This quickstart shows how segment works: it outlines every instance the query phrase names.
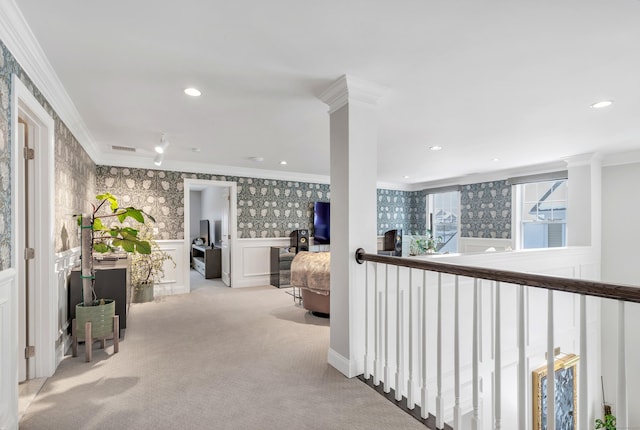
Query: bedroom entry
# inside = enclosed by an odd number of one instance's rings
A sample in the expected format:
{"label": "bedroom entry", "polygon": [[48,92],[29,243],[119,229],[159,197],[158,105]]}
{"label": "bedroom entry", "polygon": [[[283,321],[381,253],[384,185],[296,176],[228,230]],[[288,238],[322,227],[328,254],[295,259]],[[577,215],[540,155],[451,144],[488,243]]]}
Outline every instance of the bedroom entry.
{"label": "bedroom entry", "polygon": [[184,189],[185,247],[188,254],[186,258],[200,275],[207,279],[220,278],[226,286],[233,286],[235,259],[233,255],[236,232],[236,215],[237,187],[236,182],[207,180],[185,179]]}

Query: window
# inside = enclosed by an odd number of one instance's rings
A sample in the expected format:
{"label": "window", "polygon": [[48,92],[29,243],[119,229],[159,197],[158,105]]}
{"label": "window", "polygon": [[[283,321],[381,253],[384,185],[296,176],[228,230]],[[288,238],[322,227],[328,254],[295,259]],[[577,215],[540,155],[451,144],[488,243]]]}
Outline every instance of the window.
{"label": "window", "polygon": [[566,247],[567,194],[567,179],[519,184],[516,192],[520,200],[519,208],[520,228],[520,247],[526,249],[531,248]]}
{"label": "window", "polygon": [[449,252],[457,252],[458,248],[457,244],[458,232],[459,198],[459,191],[451,191],[442,193],[430,194],[428,197],[428,202],[429,226],[431,227],[434,238],[441,239],[441,244],[438,245],[437,251],[442,253]]}

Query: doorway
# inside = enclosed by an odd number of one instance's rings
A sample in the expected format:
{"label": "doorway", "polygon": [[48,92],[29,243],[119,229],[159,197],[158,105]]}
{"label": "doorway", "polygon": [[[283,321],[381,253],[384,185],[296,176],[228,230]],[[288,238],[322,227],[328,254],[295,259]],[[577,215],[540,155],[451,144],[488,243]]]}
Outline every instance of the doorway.
{"label": "doorway", "polygon": [[[221,257],[221,280],[227,287],[233,287],[235,270],[237,266],[237,260],[235,256],[237,229],[236,223],[237,215],[237,186],[236,182],[208,180],[185,179],[184,186],[184,217],[185,259],[190,262],[193,239],[202,237],[199,226],[201,220],[209,220],[209,244],[204,245],[212,245],[220,249]],[[191,291],[190,279],[187,275],[188,290]],[[204,199],[196,197],[202,194],[206,195]],[[202,207],[203,200],[206,207]]]}
{"label": "doorway", "polygon": [[52,280],[56,280],[54,268],[54,243],[53,239],[54,223],[54,120],[19,79],[13,75],[12,134],[14,180],[13,229],[15,233],[15,263],[18,298],[16,330],[19,334],[19,344],[16,349],[18,367],[16,371],[21,381],[51,376],[56,368],[56,337],[59,331],[52,329],[59,327],[58,314],[58,284],[51,285]]}

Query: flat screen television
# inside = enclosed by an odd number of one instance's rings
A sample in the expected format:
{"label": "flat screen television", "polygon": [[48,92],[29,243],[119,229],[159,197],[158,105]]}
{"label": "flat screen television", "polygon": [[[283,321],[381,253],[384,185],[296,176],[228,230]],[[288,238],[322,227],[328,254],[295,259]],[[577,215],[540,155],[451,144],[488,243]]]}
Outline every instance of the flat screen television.
{"label": "flat screen television", "polygon": [[314,202],[314,244],[330,244],[330,202]]}

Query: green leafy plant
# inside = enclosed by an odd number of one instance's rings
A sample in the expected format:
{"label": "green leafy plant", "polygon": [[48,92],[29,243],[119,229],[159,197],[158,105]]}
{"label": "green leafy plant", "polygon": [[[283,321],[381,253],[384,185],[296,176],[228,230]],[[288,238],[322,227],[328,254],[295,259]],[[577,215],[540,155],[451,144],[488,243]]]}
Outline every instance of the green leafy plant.
{"label": "green leafy plant", "polygon": [[121,249],[129,253],[151,254],[152,250],[149,241],[143,240],[138,236],[138,230],[125,224],[130,218],[144,225],[145,217],[155,222],[152,216],[139,209],[132,207],[121,208],[115,196],[109,193],[104,193],[96,196],[97,204],[91,204],[91,212],[87,214],[76,215],[78,224],[81,229],[81,253],[82,269],[81,276],[83,284],[83,306],[91,306],[98,303],[94,301],[95,293],[93,287],[95,276],[93,265],[93,252],[104,253]]}
{"label": "green leafy plant", "polygon": [[410,255],[422,255],[437,252],[439,245],[443,243],[442,237],[434,237],[431,230],[426,230],[426,234],[422,235],[412,235],[410,245]]}
{"label": "green leafy plant", "polygon": [[164,277],[164,265],[165,261],[171,261],[174,267],[177,265],[169,253],[162,250],[153,238],[153,228],[146,222],[140,229],[138,233],[137,238],[149,243],[151,248],[151,253],[136,253],[131,256],[131,285],[135,288],[143,288],[148,285],[158,282]]}
{"label": "green leafy plant", "polygon": [[595,429],[616,430],[616,418],[614,415],[610,414],[606,414],[605,413],[604,420],[598,419],[595,420]]}

